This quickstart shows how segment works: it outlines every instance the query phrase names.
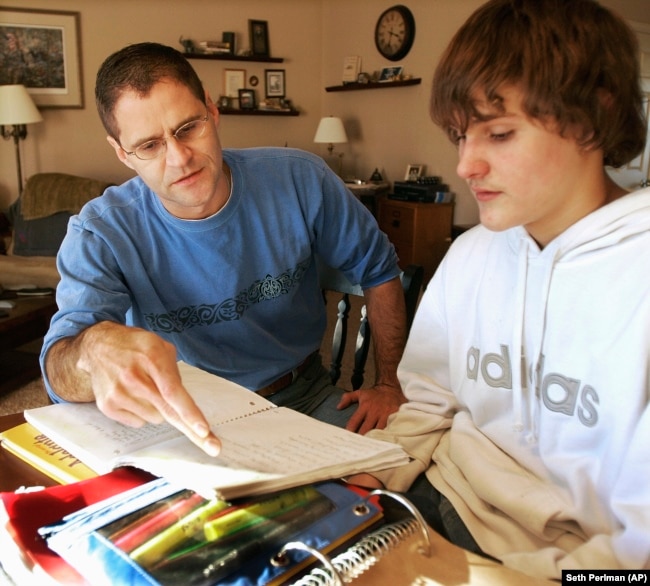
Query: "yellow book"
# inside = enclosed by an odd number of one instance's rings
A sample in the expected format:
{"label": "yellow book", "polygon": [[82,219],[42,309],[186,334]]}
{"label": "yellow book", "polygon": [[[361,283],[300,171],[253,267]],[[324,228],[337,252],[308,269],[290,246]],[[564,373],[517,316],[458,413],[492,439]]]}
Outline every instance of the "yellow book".
{"label": "yellow book", "polygon": [[0,441],[5,449],[61,484],[67,484],[98,476],[97,473],[87,466],[29,423],[24,423],[0,433]]}

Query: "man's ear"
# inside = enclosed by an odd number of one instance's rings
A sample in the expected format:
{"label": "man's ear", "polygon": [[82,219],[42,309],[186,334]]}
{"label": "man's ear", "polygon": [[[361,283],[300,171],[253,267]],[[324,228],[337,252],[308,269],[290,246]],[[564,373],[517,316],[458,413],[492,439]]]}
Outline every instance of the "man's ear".
{"label": "man's ear", "polygon": [[220,118],[220,114],[218,108],[215,103],[211,99],[209,93],[206,89],[205,91],[206,103],[209,115],[211,115],[214,121],[217,128],[219,127]]}
{"label": "man's ear", "polygon": [[135,170],[129,158],[129,157],[116,140],[110,136],[106,136],[107,140],[114,149],[119,160],[125,165],[131,169]]}

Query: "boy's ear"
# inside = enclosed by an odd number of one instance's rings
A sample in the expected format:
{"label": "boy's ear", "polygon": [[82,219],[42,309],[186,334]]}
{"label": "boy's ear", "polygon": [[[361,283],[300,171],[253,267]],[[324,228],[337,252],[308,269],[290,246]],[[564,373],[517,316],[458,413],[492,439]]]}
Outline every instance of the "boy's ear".
{"label": "boy's ear", "polygon": [[106,136],[107,140],[114,149],[119,160],[125,165],[131,169],[135,170],[131,162],[129,157],[116,140],[110,136]]}
{"label": "boy's ear", "polygon": [[611,92],[603,88],[598,88],[597,93],[598,98],[605,111],[610,112],[614,104],[614,100],[613,96]]}

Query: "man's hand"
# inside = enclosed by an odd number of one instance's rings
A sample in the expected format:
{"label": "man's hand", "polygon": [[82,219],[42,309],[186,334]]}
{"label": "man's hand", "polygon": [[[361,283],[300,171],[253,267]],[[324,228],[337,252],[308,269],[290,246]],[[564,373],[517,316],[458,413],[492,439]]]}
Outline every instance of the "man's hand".
{"label": "man's hand", "polygon": [[368,389],[361,389],[344,393],[343,397],[337,406],[338,409],[343,409],[354,403],[358,403],[358,408],[349,420],[346,429],[364,434],[372,429],[383,429],[386,425],[389,415],[398,410],[400,405],[407,401],[400,388],[386,384],[380,384]]}
{"label": "man's hand", "polygon": [[166,421],[175,427],[208,454],[216,456],[222,445],[210,430],[208,422],[182,384],[176,361],[175,347],[151,332],[108,322],[102,322],[87,329],[76,338],[62,340],[51,349],[47,356],[46,369],[51,384],[55,392],[64,399],[78,402],[95,400],[99,409],[107,416],[129,426],[138,427],[147,422],[156,424]]}

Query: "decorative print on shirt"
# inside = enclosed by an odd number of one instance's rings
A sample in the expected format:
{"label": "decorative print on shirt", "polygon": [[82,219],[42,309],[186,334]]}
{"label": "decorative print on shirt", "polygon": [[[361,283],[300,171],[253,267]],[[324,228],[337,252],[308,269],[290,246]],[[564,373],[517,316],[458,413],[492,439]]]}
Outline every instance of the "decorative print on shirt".
{"label": "decorative print on shirt", "polygon": [[293,270],[289,269],[277,277],[267,276],[263,279],[255,281],[251,286],[239,293],[236,297],[225,300],[218,304],[203,304],[183,307],[163,314],[145,314],[148,326],[153,331],[169,333],[177,333],[193,327],[211,325],[221,322],[238,320],[250,306],[265,301],[274,299],[286,293],[294,286],[301,281],[303,275],[311,263],[311,258],[301,263]]}

